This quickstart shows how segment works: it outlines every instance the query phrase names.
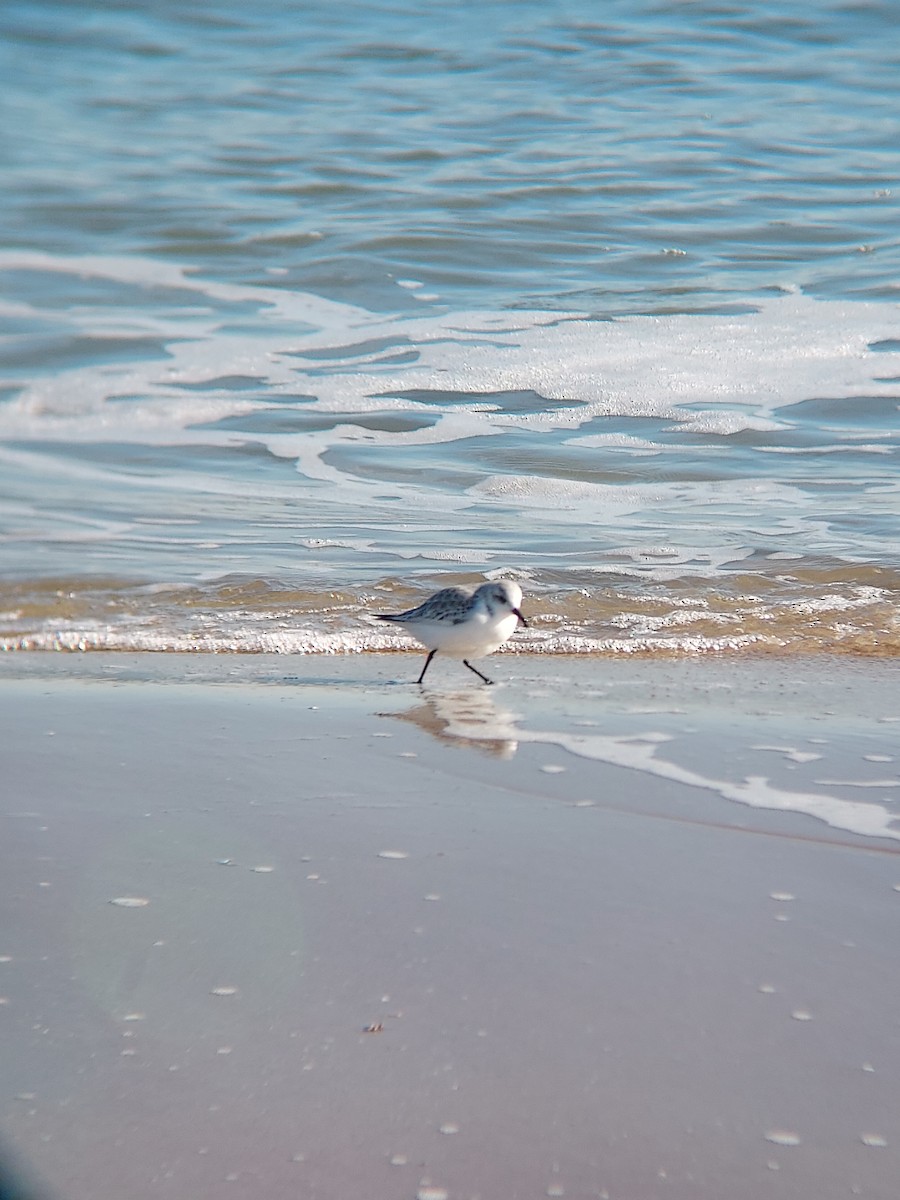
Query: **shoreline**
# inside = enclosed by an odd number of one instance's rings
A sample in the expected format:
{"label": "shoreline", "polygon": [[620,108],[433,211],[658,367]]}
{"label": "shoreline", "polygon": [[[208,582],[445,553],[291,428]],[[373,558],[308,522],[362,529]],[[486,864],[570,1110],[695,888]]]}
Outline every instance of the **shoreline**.
{"label": "shoreline", "polygon": [[865,661],[489,659],[499,685],[488,689],[448,662],[427,688],[412,686],[413,655],[333,657],[59,654],[0,656],[0,712],[8,738],[0,865],[0,898],[8,915],[0,955],[0,1033],[6,1065],[0,1125],[16,1154],[66,1200],[207,1196],[341,1199],[363,1187],[377,1200],[445,1192],[448,1197],[552,1195],[681,1200],[829,1200],[852,1193],[888,1200],[899,1172],[900,1049],[896,1037],[896,925],[900,888],[896,675],[890,663]]}

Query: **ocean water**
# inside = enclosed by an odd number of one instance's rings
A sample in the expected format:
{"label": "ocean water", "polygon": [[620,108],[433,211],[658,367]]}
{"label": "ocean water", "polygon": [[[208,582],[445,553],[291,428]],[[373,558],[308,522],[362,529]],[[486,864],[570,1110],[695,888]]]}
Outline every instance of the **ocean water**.
{"label": "ocean water", "polygon": [[407,605],[438,586],[507,575],[521,581],[531,625],[515,646],[543,653],[837,652],[900,655],[900,31],[893,3],[664,0],[331,3],[11,0],[0,13],[0,647],[340,652],[406,645],[367,614]]}

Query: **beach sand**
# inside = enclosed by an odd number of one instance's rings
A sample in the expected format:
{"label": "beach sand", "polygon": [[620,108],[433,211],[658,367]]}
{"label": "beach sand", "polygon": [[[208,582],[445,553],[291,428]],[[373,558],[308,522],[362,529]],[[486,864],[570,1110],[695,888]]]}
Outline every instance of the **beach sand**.
{"label": "beach sand", "polygon": [[829,1200],[856,1195],[894,1200],[900,1178],[900,860],[900,730],[896,663],[838,659],[603,660],[501,655],[488,661],[498,686],[487,689],[457,663],[435,661],[427,689],[412,685],[422,658],[406,654],[338,658],[21,654],[0,659],[0,716],[4,739],[0,844],[0,1106],[2,1135],[45,1194],[65,1200],[232,1200],[589,1197],[617,1200]]}

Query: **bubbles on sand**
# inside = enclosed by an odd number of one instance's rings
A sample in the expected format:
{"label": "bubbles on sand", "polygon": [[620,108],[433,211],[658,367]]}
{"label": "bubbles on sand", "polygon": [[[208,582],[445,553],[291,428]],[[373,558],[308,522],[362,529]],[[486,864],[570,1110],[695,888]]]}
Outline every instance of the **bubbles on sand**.
{"label": "bubbles on sand", "polygon": [[140,897],[117,897],[110,899],[109,903],[117,907],[130,908],[140,908],[148,906],[150,902],[149,899]]}
{"label": "bubbles on sand", "polygon": [[885,1148],[888,1144],[887,1139],[881,1134],[868,1132],[860,1134],[860,1139],[865,1146],[873,1148]]}
{"label": "bubbles on sand", "polygon": [[807,1022],[813,1020],[813,1015],[808,1009],[798,1009],[792,1010],[791,1015],[792,1019],[802,1022]]}
{"label": "bubbles on sand", "polygon": [[223,997],[235,995],[238,991],[237,987],[230,985],[223,985],[212,988],[210,994]]}
{"label": "bubbles on sand", "polygon": [[797,1146],[801,1144],[801,1138],[797,1133],[789,1130],[776,1128],[765,1133],[765,1139],[770,1142],[777,1145],[787,1147]]}

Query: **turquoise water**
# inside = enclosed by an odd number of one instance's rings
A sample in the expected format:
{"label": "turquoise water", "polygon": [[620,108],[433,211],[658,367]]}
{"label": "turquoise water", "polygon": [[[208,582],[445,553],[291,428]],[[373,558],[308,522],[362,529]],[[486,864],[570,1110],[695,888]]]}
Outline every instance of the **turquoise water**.
{"label": "turquoise water", "polygon": [[875,3],[399,3],[314,4],[204,3],[11,3],[0,14],[0,162],[0,645],[336,651],[397,644],[363,615],[442,584],[510,573],[522,581],[534,626],[525,646],[541,650],[838,649],[884,655],[900,651],[900,306],[900,36],[895,6]]}

